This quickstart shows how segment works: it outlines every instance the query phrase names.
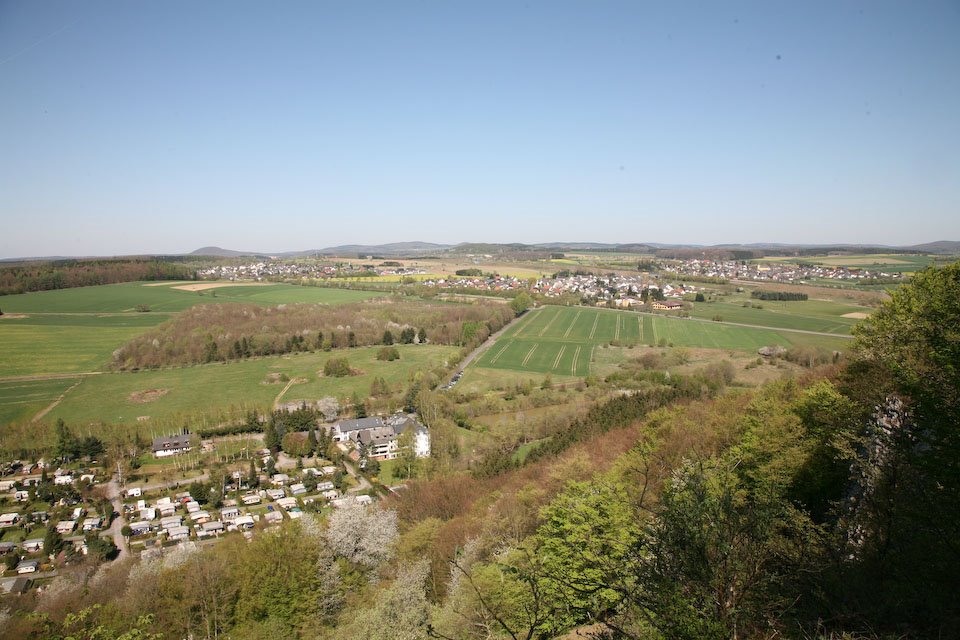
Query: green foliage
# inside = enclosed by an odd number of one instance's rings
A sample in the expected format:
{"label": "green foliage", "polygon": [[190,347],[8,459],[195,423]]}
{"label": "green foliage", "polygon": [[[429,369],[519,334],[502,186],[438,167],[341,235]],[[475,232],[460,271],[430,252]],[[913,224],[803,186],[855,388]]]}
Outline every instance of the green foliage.
{"label": "green foliage", "polygon": [[323,370],[324,375],[330,377],[343,377],[350,376],[352,373],[349,362],[346,358],[330,358],[325,364]]}
{"label": "green foliage", "polygon": [[510,306],[516,315],[520,315],[530,308],[533,304],[533,300],[529,294],[522,290],[518,295],[511,300]]}
{"label": "green foliage", "polygon": [[398,349],[394,347],[383,347],[378,350],[376,358],[381,361],[394,361],[400,359],[400,353]]}
{"label": "green foliage", "polygon": [[543,523],[538,530],[533,549],[545,578],[542,586],[554,608],[544,630],[554,634],[612,611],[622,602],[622,596],[614,586],[622,579],[641,532],[628,502],[624,500],[625,488],[603,481],[573,483],[541,512]]}
{"label": "green foliage", "polygon": [[750,293],[752,298],[768,301],[804,301],[808,300],[808,294],[804,293],[788,291],[776,291],[754,290]]}

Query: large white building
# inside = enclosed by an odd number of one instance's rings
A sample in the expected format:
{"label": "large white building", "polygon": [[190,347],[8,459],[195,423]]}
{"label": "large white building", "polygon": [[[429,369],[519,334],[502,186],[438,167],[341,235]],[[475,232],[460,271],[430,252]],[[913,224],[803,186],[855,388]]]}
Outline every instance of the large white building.
{"label": "large white building", "polygon": [[399,457],[399,438],[401,434],[411,431],[413,435],[413,449],[417,457],[430,457],[430,431],[411,415],[399,413],[391,416],[383,417],[379,416],[341,421],[331,426],[331,435],[336,442],[352,442],[357,446],[364,445],[370,458],[381,460],[391,460]]}

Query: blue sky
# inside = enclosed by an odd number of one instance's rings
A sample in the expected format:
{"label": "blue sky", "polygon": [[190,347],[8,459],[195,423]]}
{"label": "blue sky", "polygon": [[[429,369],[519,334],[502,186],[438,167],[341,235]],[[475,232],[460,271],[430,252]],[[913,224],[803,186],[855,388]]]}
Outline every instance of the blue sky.
{"label": "blue sky", "polygon": [[907,244],[960,237],[960,5],[956,2],[758,2],[754,3],[540,2],[61,2],[0,0],[0,257],[186,252],[204,245],[263,251],[306,249],[340,244],[403,241],[549,242],[558,241],[714,243],[759,242]]}

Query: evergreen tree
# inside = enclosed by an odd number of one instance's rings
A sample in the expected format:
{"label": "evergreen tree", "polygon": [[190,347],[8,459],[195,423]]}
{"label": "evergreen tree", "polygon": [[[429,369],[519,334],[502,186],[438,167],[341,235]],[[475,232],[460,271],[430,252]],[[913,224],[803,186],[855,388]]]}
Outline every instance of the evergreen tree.
{"label": "evergreen tree", "polygon": [[269,419],[264,429],[264,447],[268,449],[273,453],[275,453],[280,449],[281,438],[276,427],[274,420]]}

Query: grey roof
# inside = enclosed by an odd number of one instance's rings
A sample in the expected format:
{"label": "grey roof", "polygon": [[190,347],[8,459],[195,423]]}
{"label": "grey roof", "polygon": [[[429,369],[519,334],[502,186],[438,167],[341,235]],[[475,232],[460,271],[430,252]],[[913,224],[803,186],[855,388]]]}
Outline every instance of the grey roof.
{"label": "grey roof", "polygon": [[393,427],[376,427],[357,431],[351,434],[351,438],[366,445],[387,442],[391,441],[396,437],[396,433]]}
{"label": "grey roof", "polygon": [[384,423],[382,418],[378,416],[345,420],[339,422],[339,428],[342,433],[374,428],[383,427]]}
{"label": "grey roof", "polygon": [[184,448],[190,446],[191,434],[184,434],[180,435],[161,437],[154,439],[152,447],[152,451],[160,451]]}

